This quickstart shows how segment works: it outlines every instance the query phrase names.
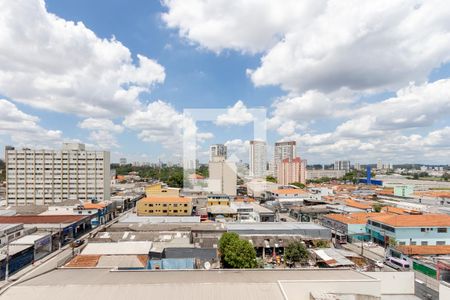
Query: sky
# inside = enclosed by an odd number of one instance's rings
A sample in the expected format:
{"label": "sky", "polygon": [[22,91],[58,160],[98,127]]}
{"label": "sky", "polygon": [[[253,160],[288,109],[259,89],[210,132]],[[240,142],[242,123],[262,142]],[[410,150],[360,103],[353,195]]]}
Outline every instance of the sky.
{"label": "sky", "polygon": [[[446,0],[410,1],[262,0],[166,0],[160,1],[126,0],[0,0],[0,155],[5,145],[39,148],[59,148],[62,142],[83,142],[88,148],[110,150],[113,163],[124,157],[130,162],[181,161],[184,137],[196,140],[195,152],[200,161],[206,162],[209,144],[223,143],[244,162],[248,159],[248,140],[254,138],[255,109],[265,109],[269,155],[275,141],[297,140],[297,154],[310,163],[329,163],[340,158],[361,163],[372,163],[379,159],[387,163],[449,164],[450,150],[450,6]],[[183,112],[195,109],[209,121],[200,121]],[[211,120],[208,109],[221,109],[216,119]]]}

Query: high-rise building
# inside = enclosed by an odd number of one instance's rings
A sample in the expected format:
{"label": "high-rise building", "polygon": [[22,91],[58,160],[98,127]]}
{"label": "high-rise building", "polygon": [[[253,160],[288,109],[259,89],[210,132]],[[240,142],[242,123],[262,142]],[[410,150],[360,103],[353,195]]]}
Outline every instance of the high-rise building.
{"label": "high-rise building", "polygon": [[361,168],[361,167],[360,163],[354,163],[354,169],[359,171]]}
{"label": "high-rise building", "polygon": [[209,162],[209,171],[208,190],[213,193],[228,194],[226,195],[235,196],[237,192],[237,168],[235,163],[231,161],[226,161],[224,157],[214,157],[212,161]]}
{"label": "high-rise building", "polygon": [[127,159],[125,158],[120,158],[119,162],[120,166],[121,164],[122,166],[127,164]]}
{"label": "high-rise building", "polygon": [[263,141],[259,141],[253,140],[250,141],[249,162],[249,175],[255,177],[264,177],[266,170],[266,143]]}
{"label": "high-rise building", "polygon": [[349,171],[350,169],[350,161],[346,160],[337,160],[339,161],[335,161],[334,166],[334,170],[342,170]]}
{"label": "high-rise building", "polygon": [[291,183],[298,182],[305,184],[306,182],[306,168],[307,164],[306,160],[301,160],[300,156],[292,159],[287,158],[282,160],[282,161],[278,166],[277,182],[282,185],[287,185]]}
{"label": "high-rise building", "polygon": [[45,150],[17,149],[10,147],[5,147],[5,158],[7,174],[7,188],[6,197],[8,205],[20,206],[29,204],[40,205],[58,203],[67,200],[78,200],[85,201],[94,200],[101,201],[110,199],[110,153],[106,151],[86,151],[84,144],[72,143],[64,143],[61,150]]}
{"label": "high-rise building", "polygon": [[288,158],[292,160],[296,157],[296,142],[294,141],[288,141],[286,142],[279,142],[275,143],[274,154],[274,175],[278,177],[278,166],[284,159]]}
{"label": "high-rise building", "polygon": [[378,159],[377,162],[377,167],[375,167],[379,170],[382,170],[383,168],[383,164],[381,159]]}
{"label": "high-rise building", "polygon": [[215,144],[210,146],[210,156],[209,161],[214,161],[212,160],[216,157],[222,157],[225,159],[227,159],[227,148],[225,145],[221,144]]}

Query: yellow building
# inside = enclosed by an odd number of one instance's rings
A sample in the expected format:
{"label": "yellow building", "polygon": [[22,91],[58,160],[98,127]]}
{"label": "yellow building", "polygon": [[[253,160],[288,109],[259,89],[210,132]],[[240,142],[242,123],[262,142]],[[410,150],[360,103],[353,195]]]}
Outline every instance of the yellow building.
{"label": "yellow building", "polygon": [[136,208],[138,216],[190,216],[192,213],[192,199],[183,197],[149,197],[141,199],[137,203]]}
{"label": "yellow building", "polygon": [[155,183],[157,184],[153,184],[146,186],[145,191],[147,197],[179,197],[180,195],[180,189],[178,188],[172,188],[162,184],[163,183]]}
{"label": "yellow building", "polygon": [[230,205],[230,201],[229,196],[225,195],[215,194],[211,195],[208,195],[207,198],[207,205],[208,207],[216,205],[223,205],[228,206]]}

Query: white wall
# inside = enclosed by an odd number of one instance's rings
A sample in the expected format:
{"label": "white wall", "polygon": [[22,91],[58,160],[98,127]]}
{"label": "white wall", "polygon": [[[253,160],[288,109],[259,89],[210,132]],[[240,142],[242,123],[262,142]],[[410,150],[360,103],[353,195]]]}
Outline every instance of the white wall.
{"label": "white wall", "polygon": [[365,272],[364,274],[377,279],[381,280],[381,294],[414,294],[415,291],[414,286],[414,272]]}
{"label": "white wall", "polygon": [[450,299],[450,284],[449,284],[442,282],[441,282],[439,286],[439,299],[442,300],[446,300]]}

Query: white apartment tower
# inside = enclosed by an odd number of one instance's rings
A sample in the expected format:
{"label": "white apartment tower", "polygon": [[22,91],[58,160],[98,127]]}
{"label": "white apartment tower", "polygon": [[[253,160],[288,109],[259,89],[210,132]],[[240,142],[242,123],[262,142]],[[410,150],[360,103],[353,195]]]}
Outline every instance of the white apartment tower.
{"label": "white apartment tower", "polygon": [[266,170],[266,144],[264,141],[260,141],[252,140],[250,143],[249,160],[250,176],[262,178],[265,174]]}
{"label": "white apartment tower", "polygon": [[350,161],[346,160],[337,160],[339,161],[335,161],[334,166],[334,170],[343,170],[348,172],[350,169]]}
{"label": "white apartment tower", "polygon": [[273,163],[274,169],[274,176],[278,176],[278,167],[279,165],[283,160],[287,158],[291,160],[293,160],[296,156],[296,142],[294,141],[289,141],[285,142],[279,142],[275,143],[274,154],[274,165]]}
{"label": "white apartment tower", "polygon": [[64,143],[61,150],[45,150],[17,149],[10,147],[5,147],[5,156],[7,180],[7,189],[6,196],[8,205],[22,206],[27,205],[41,205],[59,203],[68,200],[88,201],[93,200],[101,201],[110,199],[110,153],[106,151],[86,151],[84,144],[72,143]]}
{"label": "white apartment tower", "polygon": [[224,157],[226,160],[227,156],[227,148],[225,145],[221,144],[215,144],[210,146],[210,156],[209,161],[213,161],[215,157]]}
{"label": "white apartment tower", "polygon": [[209,192],[214,193],[226,194],[232,196],[236,196],[237,192],[237,168],[235,163],[231,161],[226,161],[223,156],[213,157],[213,160],[209,162],[209,173],[208,188]]}

